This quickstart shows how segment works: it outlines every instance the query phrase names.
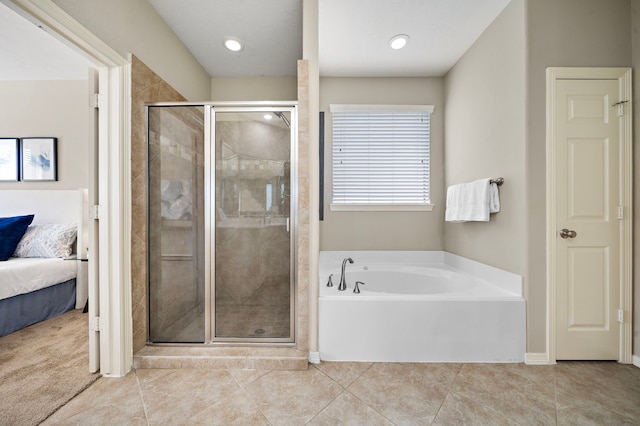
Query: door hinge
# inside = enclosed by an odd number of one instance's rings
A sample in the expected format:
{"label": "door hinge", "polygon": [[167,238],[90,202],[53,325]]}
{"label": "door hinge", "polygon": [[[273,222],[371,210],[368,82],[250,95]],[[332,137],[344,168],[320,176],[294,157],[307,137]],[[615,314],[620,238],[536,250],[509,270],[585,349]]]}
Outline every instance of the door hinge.
{"label": "door hinge", "polygon": [[100,108],[101,104],[101,96],[99,93],[95,93],[91,95],[90,94],[89,105],[90,107],[95,108]]}
{"label": "door hinge", "polygon": [[620,101],[613,104],[611,105],[613,106],[617,106],[618,108],[618,116],[621,117],[624,115],[624,104],[630,101],[626,100],[624,101]]}
{"label": "door hinge", "polygon": [[94,205],[92,206],[91,207],[91,216],[90,214],[91,219],[98,220],[100,219],[100,206],[98,205]]}
{"label": "door hinge", "polygon": [[623,309],[619,309],[618,312],[618,322],[620,323],[624,323],[624,311]]}
{"label": "door hinge", "polygon": [[620,206],[618,207],[617,216],[619,220],[623,220],[624,218],[624,207],[622,206]]}
{"label": "door hinge", "polygon": [[100,317],[92,317],[94,318],[89,318],[89,330],[92,331],[100,331]]}

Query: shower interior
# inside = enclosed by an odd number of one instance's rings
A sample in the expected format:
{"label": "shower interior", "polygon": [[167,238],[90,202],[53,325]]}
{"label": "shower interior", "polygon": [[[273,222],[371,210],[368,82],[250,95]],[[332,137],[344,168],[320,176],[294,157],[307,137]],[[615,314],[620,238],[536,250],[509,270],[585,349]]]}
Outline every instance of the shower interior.
{"label": "shower interior", "polygon": [[285,343],[294,341],[295,275],[294,260],[295,206],[295,168],[291,167],[295,151],[295,107],[278,105],[251,107],[203,105],[160,105],[147,105],[149,171],[148,175],[149,235],[149,343],[200,343],[233,342]]}

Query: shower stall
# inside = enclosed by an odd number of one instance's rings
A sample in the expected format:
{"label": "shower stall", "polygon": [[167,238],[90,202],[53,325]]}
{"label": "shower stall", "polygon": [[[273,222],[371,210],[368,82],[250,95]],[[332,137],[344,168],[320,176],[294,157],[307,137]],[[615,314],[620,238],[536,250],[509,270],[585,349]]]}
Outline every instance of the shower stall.
{"label": "shower stall", "polygon": [[218,104],[147,104],[148,178],[148,199],[149,343],[293,343],[295,334],[295,276],[297,210],[296,141],[296,107],[294,103]]}

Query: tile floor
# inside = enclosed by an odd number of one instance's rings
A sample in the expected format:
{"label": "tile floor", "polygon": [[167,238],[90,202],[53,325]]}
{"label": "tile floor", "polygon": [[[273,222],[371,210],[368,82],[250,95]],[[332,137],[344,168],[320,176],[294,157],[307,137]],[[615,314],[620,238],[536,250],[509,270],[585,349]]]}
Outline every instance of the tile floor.
{"label": "tile floor", "polygon": [[528,366],[521,364],[454,364],[324,363],[312,365],[305,371],[185,369],[137,369],[122,378],[102,378],[51,416],[42,424],[149,425],[368,425],[610,425],[640,424],[640,368],[609,362],[561,362],[554,366]]}

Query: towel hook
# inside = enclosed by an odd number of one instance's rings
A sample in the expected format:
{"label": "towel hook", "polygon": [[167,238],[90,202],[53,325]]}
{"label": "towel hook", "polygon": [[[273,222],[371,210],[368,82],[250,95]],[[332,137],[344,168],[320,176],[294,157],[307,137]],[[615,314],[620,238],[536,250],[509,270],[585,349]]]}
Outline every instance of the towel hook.
{"label": "towel hook", "polygon": [[494,183],[498,186],[500,186],[504,183],[504,179],[501,177],[493,179],[492,180],[491,178],[490,183]]}

